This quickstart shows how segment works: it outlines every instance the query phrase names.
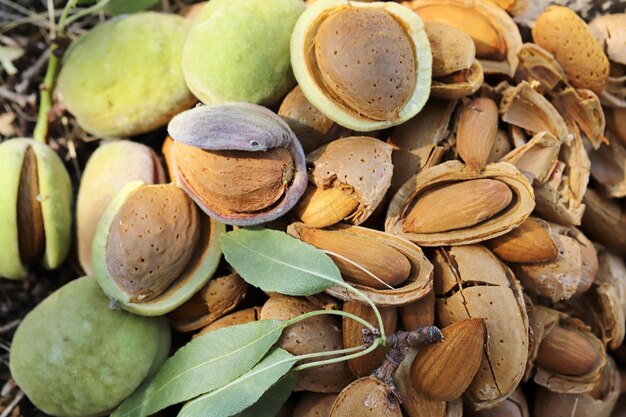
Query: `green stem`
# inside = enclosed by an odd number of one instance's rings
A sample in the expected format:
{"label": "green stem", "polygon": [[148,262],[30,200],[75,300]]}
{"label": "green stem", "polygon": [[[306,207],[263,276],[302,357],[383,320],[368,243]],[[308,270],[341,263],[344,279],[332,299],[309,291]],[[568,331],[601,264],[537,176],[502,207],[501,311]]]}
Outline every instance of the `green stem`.
{"label": "green stem", "polygon": [[346,312],[338,310],[318,310],[308,313],[302,314],[294,318],[289,320],[285,323],[285,327],[314,316],[329,314],[333,315],[337,315],[349,318],[361,324],[367,328],[371,330],[375,330],[375,327],[365,320],[353,314]]}
{"label": "green stem", "polygon": [[[353,348],[324,352],[319,352],[315,354],[317,357],[326,356],[332,356],[340,352],[345,351],[346,354],[350,350],[355,351],[356,349],[360,350],[349,355],[318,361],[308,363],[300,365],[294,368],[294,370],[298,371],[310,368],[353,359],[366,355],[375,350],[379,345],[383,344],[383,338],[377,338],[371,346],[364,350],[363,349],[364,345],[358,346]],[[297,356],[298,360],[307,359],[311,357],[315,357],[313,353],[304,355]]]}
{"label": "green stem", "polygon": [[96,12],[104,8],[112,0],[101,0],[92,6],[78,11],[68,18],[66,22],[66,26],[70,26],[69,25],[83,17]]}
{"label": "green stem", "polygon": [[330,280],[352,292],[356,294],[365,300],[370,306],[372,308],[378,323],[380,333],[380,337],[382,340],[382,344],[385,345],[386,343],[386,336],[385,332],[384,325],[381,314],[376,306],[364,293],[348,284],[348,283],[343,281],[335,280],[331,278]]}

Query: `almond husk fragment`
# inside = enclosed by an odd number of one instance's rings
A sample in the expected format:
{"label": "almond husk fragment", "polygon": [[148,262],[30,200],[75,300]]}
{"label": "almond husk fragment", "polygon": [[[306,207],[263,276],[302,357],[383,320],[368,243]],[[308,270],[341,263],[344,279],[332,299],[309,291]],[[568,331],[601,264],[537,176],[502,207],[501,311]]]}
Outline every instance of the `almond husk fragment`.
{"label": "almond husk fragment", "polygon": [[415,359],[411,368],[411,382],[423,393],[434,400],[443,401],[451,401],[460,397],[472,381],[481,363],[486,335],[484,319],[469,319],[467,320],[459,321],[442,329],[443,339],[441,343],[431,344],[421,349]]}
{"label": "almond husk fragment", "polygon": [[594,392],[580,394],[570,393],[563,393],[553,392],[546,388],[540,387],[536,395],[535,401],[534,414],[537,417],[552,417],[557,416],[580,417],[607,417],[611,416],[620,395],[620,375],[612,358],[607,357],[607,363],[600,380],[594,388]]}
{"label": "almond husk fragment", "polygon": [[23,264],[37,261],[42,258],[45,250],[45,237],[44,222],[41,209],[38,172],[37,165],[37,159],[32,147],[27,147],[24,154],[19,180],[17,199],[17,223],[19,250],[20,259]]}
{"label": "almond husk fragment", "polygon": [[596,40],[584,21],[572,10],[566,7],[558,6],[549,6],[536,20],[532,32],[534,43],[554,54],[556,59],[560,63],[570,82],[574,87],[589,89],[600,94],[604,89],[609,73],[609,62],[600,45]]}
{"label": "almond husk fragment", "polygon": [[591,161],[591,175],[601,187],[605,195],[615,198],[620,198],[626,196],[626,148],[617,140],[613,136],[609,134],[610,139],[608,144],[603,145],[597,149],[590,152],[589,157]]}
{"label": "almond husk fragment", "polygon": [[335,401],[331,410],[330,417],[352,417],[356,416],[367,417],[402,417],[401,407],[397,397],[393,395],[390,387],[384,382],[373,376],[367,376],[359,379],[353,382],[341,391]]}
{"label": "almond husk fragment", "polygon": [[146,302],[158,296],[179,277],[190,261],[201,236],[200,216],[196,207],[183,191],[174,184],[145,186],[139,189],[129,197],[117,213],[109,231],[106,247],[106,260],[108,272],[117,285],[127,293],[131,302]]}
{"label": "almond husk fragment", "polygon": [[[351,371],[356,377],[360,377],[368,375],[382,364],[385,358],[388,348],[381,346],[369,354],[348,361],[348,365]],[[342,317],[342,324],[343,344],[344,348],[349,348],[363,345],[363,325],[347,317]],[[350,313],[362,318],[374,326],[378,325],[376,317],[371,307],[358,303],[348,301],[343,304],[343,311]],[[395,334],[397,325],[397,308],[392,307],[379,309],[382,318],[386,334]]]}
{"label": "almond husk fragment", "polygon": [[433,262],[435,269],[434,274],[437,318],[443,327],[448,326],[456,322],[473,318],[484,318],[488,334],[486,344],[478,372],[466,392],[465,397],[476,410],[491,408],[504,401],[518,385],[524,373],[528,351],[528,321],[525,301],[519,284],[510,270],[487,249],[479,244],[436,249]]}
{"label": "almond husk fragment", "polygon": [[376,289],[381,289],[400,286],[411,274],[411,265],[408,259],[399,251],[374,239],[362,237],[337,230],[323,230],[301,226],[298,231],[299,239],[327,252],[346,280]]}
{"label": "almond husk fragment", "polygon": [[374,211],[382,201],[391,183],[393,168],[391,157],[392,150],[391,146],[375,138],[362,136],[338,139],[309,153],[306,158],[309,169],[309,182],[322,189],[337,188],[353,193],[359,202],[359,206],[351,215],[344,219],[346,222],[358,225],[364,222]]}
{"label": "almond husk fragment", "polygon": [[252,322],[260,319],[261,307],[252,307],[229,314],[213,322],[192,337],[195,338],[201,336],[211,331],[226,327]]}
{"label": "almond husk fragment", "polygon": [[329,417],[332,406],[338,394],[324,394],[320,393],[306,392],[299,399],[295,406],[292,417]]}
{"label": "almond husk fragment", "polygon": [[[475,243],[505,234],[521,224],[527,218],[534,207],[534,194],[528,180],[514,167],[507,163],[488,164],[479,174],[459,161],[449,161],[425,170],[409,179],[394,196],[389,207],[385,223],[386,231],[409,240],[419,245],[428,246],[454,245]],[[459,224],[470,224],[470,227],[434,233],[416,233],[407,231],[406,225],[408,216],[417,201],[430,191],[439,187],[454,183],[451,187],[478,179],[494,181],[508,187],[512,196],[511,204],[496,212],[499,206],[495,207],[491,203],[472,191],[470,187],[461,194],[455,192],[446,194],[443,187],[445,202],[440,199],[434,203],[439,207],[444,206],[452,207],[457,210],[450,216],[463,217],[468,207],[473,208],[466,219],[459,220]],[[437,228],[445,227],[450,220],[441,216],[434,221]],[[483,204],[488,206],[485,211],[492,215],[485,220],[482,215],[484,209]],[[498,202],[503,203],[505,195],[499,192]],[[480,200],[481,204],[473,206],[473,199]],[[483,221],[476,223],[481,217]],[[495,184],[490,181],[487,185]],[[502,188],[498,186],[496,191]]]}
{"label": "almond husk fragment", "polygon": [[300,87],[296,86],[284,99],[278,111],[278,115],[282,117],[287,123],[299,140],[305,153],[307,153],[332,140],[349,135],[350,131],[338,125],[313,106],[305,97]]}
{"label": "almond husk fragment", "polygon": [[560,114],[548,100],[533,89],[528,82],[522,81],[515,87],[511,87],[505,90],[500,105],[500,111],[502,120],[515,126],[520,127],[530,132],[534,135],[546,131],[551,133],[559,139],[563,143],[570,143],[568,127]]}
{"label": "almond husk fragment", "polygon": [[411,381],[410,372],[412,365],[420,348],[409,348],[404,359],[400,364],[393,378],[394,383],[403,401],[402,406],[406,413],[411,417],[461,417],[463,413],[462,399],[459,398],[450,402],[438,401],[430,398],[421,392],[417,388]]}
{"label": "almond husk fragment", "polygon": [[431,98],[420,113],[405,123],[395,127],[391,130],[390,137],[387,142],[392,146],[392,161],[394,169],[390,191],[394,193],[412,176],[424,169],[439,164],[444,156],[453,145],[450,136],[450,124],[452,115],[457,104],[454,100],[444,100],[437,98]]}
{"label": "almond husk fragment", "polygon": [[248,284],[237,273],[232,273],[221,277],[215,278],[210,281],[198,292],[184,304],[172,312],[170,316],[171,322],[174,329],[180,332],[186,332],[196,330],[200,328],[205,327],[236,308],[246,297],[248,288]]}
{"label": "almond husk fragment", "polygon": [[466,32],[474,41],[476,49],[476,54],[486,74],[505,74],[510,76],[514,75],[518,62],[517,53],[522,44],[521,36],[517,27],[513,20],[504,10],[487,0],[476,0],[472,1],[458,0],[414,0],[401,3],[414,11],[426,22],[437,22],[449,25]]}
{"label": "almond husk fragment", "polygon": [[468,415],[470,417],[528,417],[530,416],[527,402],[523,392],[519,386],[513,392],[506,400],[493,408],[479,411],[475,411],[471,409],[467,409]]}
{"label": "almond husk fragment", "polygon": [[541,87],[540,93],[550,92],[567,82],[567,77],[561,66],[551,53],[534,43],[525,43],[520,50],[518,54],[519,60],[519,64],[515,78],[519,82],[524,80],[532,84],[538,82]]}
{"label": "almond husk fragment", "polygon": [[[529,318],[532,341],[530,345],[527,369],[525,379],[529,378],[534,366],[535,370],[534,381],[539,385],[545,387],[551,391],[568,394],[579,394],[591,391],[600,379],[602,370],[606,364],[606,352],[601,341],[593,335],[581,321],[558,311],[542,306],[535,306],[529,313]],[[551,363],[550,368],[542,367],[537,364],[536,359],[542,349],[541,345],[557,326],[566,331],[566,335],[575,335],[567,340],[584,339],[587,346],[586,352],[590,351],[593,358],[593,365],[585,374],[573,375],[571,371],[567,374],[558,372],[558,363],[563,361],[563,352],[557,357],[544,358],[542,363]],[[572,351],[573,355],[577,354]]]}
{"label": "almond husk fragment", "polygon": [[480,172],[485,165],[493,147],[498,129],[498,108],[496,102],[487,97],[478,97],[465,104],[461,112],[457,128],[457,150],[463,161],[475,171]]}
{"label": "almond husk fragment", "polygon": [[[277,345],[295,355],[343,349],[341,329],[338,319],[329,315],[319,315],[296,323],[284,329]],[[315,392],[330,393],[341,391],[353,378],[346,361],[342,361],[307,369],[299,372],[295,388],[296,391],[306,390]],[[261,313],[261,319],[289,320],[301,314],[317,310],[316,306],[305,299],[275,294],[264,304]],[[312,359],[307,362],[316,361]]]}
{"label": "almond husk fragment", "polygon": [[486,241],[485,244],[501,259],[506,262],[523,263],[546,262],[555,260],[558,255],[558,247],[552,234],[551,228],[549,223],[539,218],[534,217],[530,217],[517,228],[502,236]]}
{"label": "almond husk fragment", "polygon": [[300,218],[303,222],[311,227],[322,228],[335,224],[351,216],[360,205],[358,198],[354,193],[352,189],[339,187],[335,188],[319,188],[313,185],[309,185],[302,197],[293,210],[294,214]]}
{"label": "almond husk fragment", "polygon": [[543,262],[514,264],[513,269],[527,291],[549,298],[553,301],[566,300],[577,294],[581,294],[588,290],[594,282],[598,267],[597,253],[591,242],[584,234],[574,227],[567,227],[552,223],[549,228],[558,249],[557,258],[551,261]]}
{"label": "almond husk fragment", "polygon": [[469,96],[478,91],[483,84],[484,80],[484,72],[480,61],[474,59],[471,66],[467,69],[456,72],[449,75],[437,78],[432,80],[431,91],[431,96],[450,100],[454,100]]}
{"label": "almond husk fragment", "polygon": [[[419,247],[406,240],[390,234],[370,229],[342,224],[338,224],[327,230],[337,231],[358,237],[373,240],[380,244],[388,246],[400,252],[409,262],[411,266],[410,275],[403,285],[393,289],[376,289],[356,283],[352,285],[361,291],[373,302],[378,306],[400,306],[422,299],[432,288],[432,265],[424,255]],[[365,304],[363,298],[341,286],[334,286],[326,290],[327,293],[341,300],[352,301]],[[287,233],[294,237],[299,238],[301,231],[308,227],[301,223],[294,223],[288,227]]]}
{"label": "almond husk fragment", "polygon": [[609,141],[604,136],[606,121],[599,97],[593,91],[584,89],[575,89],[571,87],[567,87],[554,94],[551,100],[553,104],[565,118],[570,120],[577,125],[583,136],[590,144],[587,148],[597,149],[603,144],[608,144]]}
{"label": "almond husk fragment", "polygon": [[601,244],[613,252],[620,254],[626,253],[626,214],[621,203],[617,200],[605,198],[593,189],[587,189],[583,201],[586,207],[582,222],[582,230],[593,240]]}
{"label": "almond husk fragment", "polygon": [[556,167],[561,144],[560,140],[549,132],[541,132],[533,137],[529,142],[513,150],[503,157],[501,161],[510,163],[516,166],[530,181],[542,184],[546,182]]}
{"label": "almond husk fragment", "polygon": [[435,296],[434,291],[431,290],[428,294],[421,299],[412,303],[404,305],[399,308],[399,312],[400,320],[404,329],[407,331],[411,331],[423,326],[432,326],[435,322]]}

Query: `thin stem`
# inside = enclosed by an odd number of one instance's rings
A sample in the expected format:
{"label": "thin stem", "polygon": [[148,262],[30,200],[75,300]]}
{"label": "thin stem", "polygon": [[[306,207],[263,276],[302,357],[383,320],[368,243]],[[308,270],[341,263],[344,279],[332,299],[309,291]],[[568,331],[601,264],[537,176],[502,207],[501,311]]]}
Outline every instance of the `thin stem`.
{"label": "thin stem", "polygon": [[104,8],[112,0],[101,0],[92,6],[78,11],[71,16],[66,20],[66,26],[70,25],[74,22],[87,15],[91,14],[100,10]]}
{"label": "thin stem", "polygon": [[344,256],[334,252],[326,250],[322,250],[327,254],[338,258],[344,261],[349,263],[353,266],[359,269],[377,281],[386,286],[389,290],[394,290],[394,288],[385,282],[380,278],[370,271],[356,262]]}
{"label": "thin stem", "polygon": [[337,281],[339,280],[330,279],[338,285],[343,287],[356,294],[365,300],[370,306],[373,310],[376,317],[380,332],[380,335],[382,340],[382,344],[385,345],[386,343],[386,337],[383,320],[379,311],[375,304],[361,291],[353,287],[349,284],[343,281]]}
{"label": "thin stem", "polygon": [[[376,349],[379,345],[383,344],[383,339],[378,337],[371,346],[363,350],[364,345],[358,346],[350,349],[357,349],[361,350],[352,354],[340,357],[324,360],[312,362],[300,365],[294,368],[294,370],[298,371],[306,369],[313,367],[325,365],[338,362],[345,361],[363,356],[368,354]],[[341,352],[339,351],[329,351],[327,352],[318,352],[317,355],[320,356],[329,356],[333,355],[333,352]],[[302,359],[307,359],[303,357],[308,356],[307,354],[298,356],[299,360]]]}
{"label": "thin stem", "polygon": [[336,310],[318,310],[308,313],[302,314],[294,318],[289,320],[285,323],[285,327],[314,316],[329,314],[342,316],[347,317],[361,324],[370,330],[375,330],[375,327],[365,320],[353,314],[344,311]]}

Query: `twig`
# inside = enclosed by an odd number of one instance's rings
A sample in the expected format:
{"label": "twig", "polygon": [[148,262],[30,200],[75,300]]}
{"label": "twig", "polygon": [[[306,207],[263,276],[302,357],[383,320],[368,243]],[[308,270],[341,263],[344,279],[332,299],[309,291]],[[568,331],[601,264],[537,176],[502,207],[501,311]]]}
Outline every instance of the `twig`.
{"label": "twig", "polygon": [[21,320],[22,319],[17,319],[13,321],[6,324],[2,326],[0,326],[0,334],[3,334],[8,332],[12,330],[18,326],[20,324]]}
{"label": "twig", "polygon": [[39,74],[41,70],[46,63],[48,59],[50,52],[49,50],[45,50],[39,57],[34,64],[22,72],[22,78],[19,84],[16,85],[15,90],[18,93],[24,93],[29,86],[32,81],[33,77]]}
{"label": "twig", "polygon": [[0,86],[0,97],[7,99],[15,103],[21,107],[25,107],[32,99],[32,97],[16,93],[4,86]]}
{"label": "twig", "polygon": [[8,417],[16,406],[21,401],[24,396],[24,392],[20,390],[14,399],[0,415],[0,417]]}

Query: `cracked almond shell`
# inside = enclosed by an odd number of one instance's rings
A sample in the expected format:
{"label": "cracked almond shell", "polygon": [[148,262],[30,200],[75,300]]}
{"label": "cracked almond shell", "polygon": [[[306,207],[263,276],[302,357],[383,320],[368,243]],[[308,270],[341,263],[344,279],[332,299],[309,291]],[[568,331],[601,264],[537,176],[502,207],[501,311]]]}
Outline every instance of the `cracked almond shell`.
{"label": "cracked almond shell", "polygon": [[[375,239],[380,243],[387,245],[398,251],[407,258],[411,266],[410,275],[402,285],[392,289],[376,289],[356,283],[352,285],[361,291],[373,302],[378,306],[384,307],[391,306],[399,306],[411,303],[420,299],[427,295],[432,288],[432,265],[424,255],[419,247],[406,240],[390,234],[357,226],[351,226],[344,224],[337,224],[327,230],[339,231],[362,238]],[[340,286],[333,286],[325,292],[344,301],[352,301],[360,303],[365,303],[362,297]],[[299,238],[300,230],[308,226],[301,223],[294,223],[288,227],[288,233],[293,236]]]}
{"label": "cracked almond shell", "polygon": [[[4,141],[0,145],[0,213],[0,277],[15,279],[24,278],[27,274],[26,262],[40,262],[46,269],[54,269],[64,261],[69,251],[71,242],[72,204],[72,188],[70,179],[63,163],[56,153],[47,146],[29,139],[18,138]],[[31,259],[25,259],[24,246],[24,239],[30,239],[39,238],[38,248]],[[20,219],[26,213],[39,218],[39,231],[19,229],[23,226],[32,229],[34,220],[30,218]],[[26,186],[25,180],[29,183],[29,194],[24,201],[20,196]],[[23,170],[28,167],[28,178],[23,178]]]}
{"label": "cracked almond shell", "polygon": [[123,140],[101,145],[90,157],[82,175],[77,199],[76,212],[78,257],[83,270],[88,274],[92,274],[91,262],[93,237],[97,226],[102,214],[111,201],[124,185],[133,180],[139,180],[148,184],[161,183],[165,182],[165,175],[161,164],[156,154],[151,148],[139,143]]}
{"label": "cracked almond shell", "polygon": [[183,191],[174,185],[146,185],[140,181],[132,181],[118,193],[102,216],[94,237],[92,262],[95,276],[104,292],[122,308],[133,313],[147,316],[162,315],[171,311],[183,304],[205,285],[217,268],[221,254],[218,242],[220,236],[225,230],[225,226],[206,216],[201,216]]}
{"label": "cracked almond shell", "polygon": [[269,109],[256,105],[244,103],[228,103],[214,106],[200,106],[182,113],[173,118],[168,127],[169,133],[175,142],[172,151],[172,160],[177,178],[182,187],[204,212],[223,223],[245,226],[271,221],[283,215],[293,207],[306,189],[307,179],[304,153],[298,140],[286,123]]}
{"label": "cracked almond shell", "polygon": [[[528,180],[513,166],[507,163],[488,164],[479,174],[459,161],[449,161],[423,171],[409,179],[399,190],[390,203],[385,223],[385,231],[424,246],[454,245],[475,243],[505,234],[524,222],[534,208],[534,194]],[[414,232],[406,230],[406,225],[414,205],[431,191],[435,192],[467,182],[490,180],[489,185],[497,186],[497,191],[510,190],[510,203],[503,200],[498,208],[504,206],[489,217],[457,229],[434,232]],[[440,203],[452,209],[461,209],[461,216],[469,207],[458,206],[460,198],[466,198],[471,205],[473,198],[478,198],[480,205],[474,208],[482,213],[482,196],[464,192],[460,194],[448,192],[446,197],[452,200]],[[449,225],[439,212],[437,222]],[[491,199],[487,203],[492,204]]]}
{"label": "cracked almond shell", "polygon": [[467,399],[477,410],[492,407],[504,401],[518,385],[524,373],[528,351],[528,319],[522,289],[512,272],[487,249],[481,245],[467,245],[436,249],[434,260],[434,274],[437,318],[443,327],[459,321],[471,318],[484,318],[487,331],[486,346],[479,370],[465,394]]}
{"label": "cracked almond shell", "polygon": [[340,125],[358,131],[372,131],[400,124],[417,114],[425,104],[430,92],[432,59],[430,47],[421,19],[402,6],[391,2],[375,2],[367,3],[342,0],[317,1],[300,16],[291,38],[291,60],[295,76],[305,96],[314,106]]}

